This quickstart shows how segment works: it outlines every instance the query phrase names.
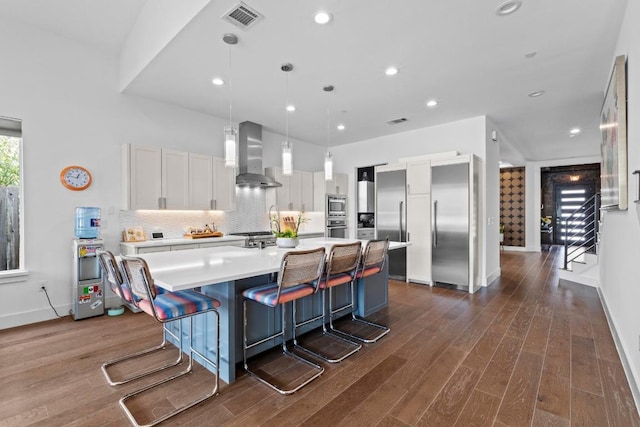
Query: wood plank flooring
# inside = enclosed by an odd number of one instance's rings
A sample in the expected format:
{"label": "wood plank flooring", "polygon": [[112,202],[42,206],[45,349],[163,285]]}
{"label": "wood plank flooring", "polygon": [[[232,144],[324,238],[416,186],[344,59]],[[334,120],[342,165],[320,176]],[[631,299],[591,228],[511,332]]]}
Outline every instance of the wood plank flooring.
{"label": "wood plank flooring", "polygon": [[[549,252],[531,253],[501,252],[502,278],[473,295],[457,291],[391,281],[389,307],[372,318],[391,327],[391,332],[377,343],[364,346],[362,350],[339,364],[325,364],[326,373],[292,396],[281,396],[244,374],[233,385],[222,384],[221,394],[164,423],[167,425],[214,426],[281,426],[285,425],[330,426],[640,426],[640,420],[595,288],[559,283],[558,273],[561,251],[554,247]],[[115,318],[103,317],[78,321],[66,318],[0,331],[0,426],[129,426],[117,403],[120,397],[154,378],[116,387],[108,386],[99,368],[102,362],[158,343],[161,327],[145,314],[127,314]],[[194,373],[155,392],[155,396],[131,402],[143,419],[172,407],[211,386],[213,376],[199,366]],[[171,358],[176,353],[164,352],[156,358]]]}

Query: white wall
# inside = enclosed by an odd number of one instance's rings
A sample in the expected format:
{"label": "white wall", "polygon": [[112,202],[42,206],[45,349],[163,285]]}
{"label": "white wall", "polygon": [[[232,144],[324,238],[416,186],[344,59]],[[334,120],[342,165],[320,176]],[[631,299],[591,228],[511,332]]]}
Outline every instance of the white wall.
{"label": "white wall", "polygon": [[[0,69],[0,115],[23,119],[24,223],[24,246],[29,274],[26,282],[0,283],[0,329],[53,318],[53,314],[43,294],[38,291],[41,281],[46,281],[52,301],[62,315],[67,315],[71,302],[71,283],[73,222],[75,206],[97,206],[102,208],[102,233],[107,249],[117,251],[119,239],[118,221],[121,200],[120,149],[122,143],[152,145],[222,156],[222,130],[226,120],[149,100],[120,94],[117,90],[117,58],[105,55],[80,44],[22,25],[0,21],[0,39],[9,42],[3,43],[3,63]],[[64,189],[59,183],[59,172],[63,167],[74,164],[83,165],[93,173],[93,184],[87,191],[75,192]],[[313,151],[309,144],[296,143],[293,162],[297,170],[322,170],[323,149],[318,147],[311,156],[305,156],[305,150]],[[265,132],[265,166],[279,164],[280,135]]]}
{"label": "white wall", "polygon": [[[481,159],[483,170],[485,170],[487,161],[494,163],[490,176],[491,186],[487,180],[487,175],[483,172],[480,198],[483,204],[481,217],[482,233],[482,249],[481,275],[485,286],[488,275],[499,271],[499,264],[497,223],[492,225],[495,229],[495,239],[487,239],[487,219],[490,214],[495,222],[499,222],[499,206],[498,163],[499,151],[497,147],[487,148],[487,141],[490,141],[490,130],[487,131],[487,122],[484,116],[473,118],[445,124],[372,139],[335,147],[330,150],[334,153],[334,167],[335,171],[349,174],[349,199],[355,200],[355,168],[385,163],[396,163],[399,158],[454,151],[464,154],[475,154]],[[351,227],[351,233],[355,236],[355,227]],[[355,215],[351,212],[349,218]]]}
{"label": "white wall", "polygon": [[[640,205],[635,203],[637,187],[636,176],[631,173],[640,168],[640,62],[640,2],[629,0],[615,54],[609,63],[613,64],[615,55],[627,54],[627,89],[628,159],[629,207],[628,211],[607,211],[602,215],[603,223],[601,230],[600,261],[600,289],[618,335],[635,384],[636,402],[639,398],[637,386],[640,382],[640,353],[638,347],[640,330]],[[604,91],[608,82],[602,81]]]}

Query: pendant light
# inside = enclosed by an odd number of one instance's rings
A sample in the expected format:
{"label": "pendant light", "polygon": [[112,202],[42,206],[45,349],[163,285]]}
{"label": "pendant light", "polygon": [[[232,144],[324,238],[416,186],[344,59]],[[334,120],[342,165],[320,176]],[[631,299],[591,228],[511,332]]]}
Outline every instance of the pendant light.
{"label": "pendant light", "polygon": [[[333,161],[331,152],[329,150],[330,124],[330,117],[329,98],[327,98],[327,132],[326,136],[327,140],[327,149],[324,160],[324,170],[325,180],[329,181],[333,180]],[[327,85],[322,88],[328,94],[333,91],[334,87],[331,85]]]}
{"label": "pendant light", "polygon": [[282,64],[281,69],[285,74],[285,82],[286,90],[285,103],[286,125],[286,135],[285,140],[282,144],[282,171],[283,175],[288,176],[292,175],[293,170],[292,157],[292,145],[288,138],[289,128],[289,115],[288,94],[289,90],[288,83],[288,73],[293,70],[293,65],[289,63],[284,63],[286,64]]}
{"label": "pendant light", "polygon": [[228,77],[229,93],[229,126],[224,127],[224,139],[225,167],[236,167],[237,165],[238,148],[237,131],[233,126],[232,117],[232,107],[231,64],[231,46],[237,44],[238,38],[234,34],[228,33],[223,36],[224,42],[229,45],[229,73]]}

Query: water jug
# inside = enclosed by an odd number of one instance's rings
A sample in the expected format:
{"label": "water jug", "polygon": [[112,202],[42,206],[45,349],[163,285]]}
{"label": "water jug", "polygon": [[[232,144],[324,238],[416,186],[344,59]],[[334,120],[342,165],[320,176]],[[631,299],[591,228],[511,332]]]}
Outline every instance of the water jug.
{"label": "water jug", "polygon": [[77,207],[75,217],[75,234],[77,238],[86,239],[96,238],[99,236],[100,222],[100,217],[101,215],[100,208],[96,207]]}

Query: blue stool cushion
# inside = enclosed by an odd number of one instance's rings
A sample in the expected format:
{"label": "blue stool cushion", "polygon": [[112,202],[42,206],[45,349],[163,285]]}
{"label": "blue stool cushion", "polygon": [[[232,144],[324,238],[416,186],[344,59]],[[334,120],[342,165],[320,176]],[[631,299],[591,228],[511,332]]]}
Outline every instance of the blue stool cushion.
{"label": "blue stool cushion", "polygon": [[263,285],[248,289],[242,292],[244,297],[269,306],[274,307],[277,305],[313,294],[315,290],[314,284],[302,284],[282,289],[279,300],[277,299],[278,287],[278,283],[268,283],[270,284]]}
{"label": "blue stool cushion", "polygon": [[[220,306],[220,302],[217,300],[194,291],[178,291],[174,292],[167,292],[157,295],[153,302],[155,306],[158,319],[164,321],[216,308]],[[148,314],[153,315],[153,311],[151,302],[145,299],[139,302],[139,307]]]}

